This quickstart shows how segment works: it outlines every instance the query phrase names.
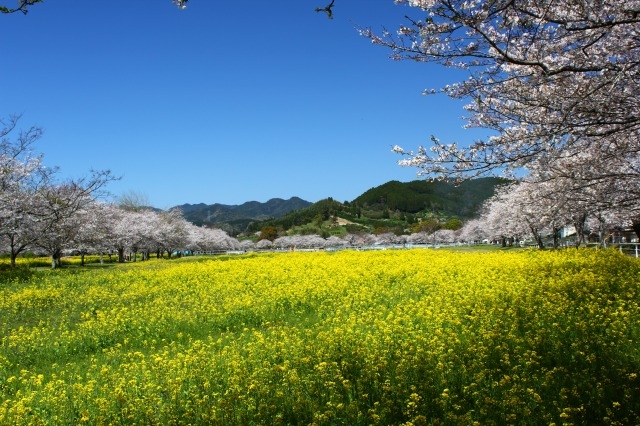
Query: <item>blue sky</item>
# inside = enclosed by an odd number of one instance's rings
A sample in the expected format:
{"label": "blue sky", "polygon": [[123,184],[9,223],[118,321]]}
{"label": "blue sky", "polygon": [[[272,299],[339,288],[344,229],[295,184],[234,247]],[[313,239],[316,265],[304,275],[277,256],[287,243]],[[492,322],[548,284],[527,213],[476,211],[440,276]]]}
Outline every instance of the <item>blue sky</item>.
{"label": "blue sky", "polygon": [[123,179],[108,186],[114,196],[131,191],[145,195],[155,207],[166,208],[185,203],[232,204],[297,196],[312,202],[328,197],[348,202],[367,190],[391,180],[408,181],[416,179],[416,170],[396,165],[400,157],[390,151],[395,143],[409,150],[427,142],[432,134],[445,141],[467,142],[478,135],[462,129],[463,104],[440,95],[424,97],[420,92],[460,80],[449,70],[434,65],[389,59],[389,52],[358,35],[356,26],[395,30],[405,14],[418,17],[416,9],[395,5],[392,0],[335,0],[333,21],[313,9],[325,6],[326,0],[235,1],[191,0],[186,10],[178,10],[169,0],[105,1],[49,0],[33,7],[28,14],[0,15],[0,36],[2,40],[0,115],[23,113],[22,126],[41,125],[45,133],[35,148],[44,154],[45,165],[60,167],[60,177],[80,177],[92,169],[110,169]]}

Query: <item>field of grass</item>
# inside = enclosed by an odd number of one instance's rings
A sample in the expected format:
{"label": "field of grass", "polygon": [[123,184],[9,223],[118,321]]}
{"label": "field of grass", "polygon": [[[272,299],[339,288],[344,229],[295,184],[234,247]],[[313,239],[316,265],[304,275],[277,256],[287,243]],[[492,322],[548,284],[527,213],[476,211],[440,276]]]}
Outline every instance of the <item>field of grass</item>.
{"label": "field of grass", "polygon": [[291,253],[149,261],[103,268],[73,268],[22,275],[0,282],[0,425],[57,424],[369,425],[640,424],[640,263],[615,251],[570,250],[554,252],[520,250],[468,254],[434,249],[371,252]]}

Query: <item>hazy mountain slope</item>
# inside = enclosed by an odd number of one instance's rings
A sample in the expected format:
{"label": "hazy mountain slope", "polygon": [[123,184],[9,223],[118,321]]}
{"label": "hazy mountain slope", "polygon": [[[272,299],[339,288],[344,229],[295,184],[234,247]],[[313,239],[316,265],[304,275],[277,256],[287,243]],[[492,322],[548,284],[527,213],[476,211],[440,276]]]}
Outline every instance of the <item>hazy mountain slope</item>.
{"label": "hazy mountain slope", "polygon": [[232,205],[216,204],[208,205],[203,203],[197,204],[186,204],[174,207],[172,209],[180,209],[187,220],[198,225],[216,225],[226,223],[261,220],[280,217],[291,211],[305,208],[313,204],[298,197],[293,197],[287,200],[276,198],[271,199],[264,203],[253,201],[246,202],[240,205]]}

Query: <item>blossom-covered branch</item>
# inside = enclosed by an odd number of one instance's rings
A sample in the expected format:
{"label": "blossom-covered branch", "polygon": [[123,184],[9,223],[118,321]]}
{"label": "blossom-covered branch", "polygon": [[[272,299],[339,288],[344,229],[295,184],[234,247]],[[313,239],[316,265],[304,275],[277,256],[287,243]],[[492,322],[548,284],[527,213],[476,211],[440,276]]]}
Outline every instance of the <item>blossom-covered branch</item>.
{"label": "blossom-covered branch", "polygon": [[580,178],[605,179],[611,172],[611,159],[615,159],[616,179],[626,176],[638,179],[638,167],[640,108],[640,38],[640,2],[616,0],[599,1],[570,0],[562,2],[510,0],[395,0],[400,3],[420,9],[421,19],[411,19],[394,34],[384,31],[380,35],[369,29],[360,29],[373,43],[391,48],[393,58],[430,62],[468,71],[470,78],[437,90],[453,98],[467,100],[467,127],[488,129],[493,136],[469,144],[443,143],[434,137],[429,147],[420,147],[415,153],[396,146],[394,151],[407,156],[399,164],[418,168],[423,175],[451,178],[461,178],[492,172],[522,168],[556,170],[567,167],[573,157],[572,173],[577,173],[588,153],[591,169]]}

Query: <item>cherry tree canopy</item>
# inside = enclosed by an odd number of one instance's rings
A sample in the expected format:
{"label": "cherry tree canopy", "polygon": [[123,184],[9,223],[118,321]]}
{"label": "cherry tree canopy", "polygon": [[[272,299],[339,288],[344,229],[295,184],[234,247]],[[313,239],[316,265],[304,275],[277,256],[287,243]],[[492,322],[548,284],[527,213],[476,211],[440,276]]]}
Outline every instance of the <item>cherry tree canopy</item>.
{"label": "cherry tree canopy", "polygon": [[[496,135],[466,146],[455,143],[444,143],[433,137],[431,147],[420,147],[416,153],[395,145],[394,151],[408,156],[399,163],[419,168],[422,175],[447,178],[462,178],[500,170],[512,171],[519,168],[544,170],[581,181],[630,180],[637,184],[640,165],[638,161],[640,112],[640,0],[395,0],[421,10],[394,34],[386,31],[379,35],[367,28],[360,31],[374,43],[391,48],[394,58],[436,63],[468,72],[468,79],[438,90],[453,98],[470,100],[467,106],[467,126],[492,130]],[[426,94],[439,92],[431,88]]]}

